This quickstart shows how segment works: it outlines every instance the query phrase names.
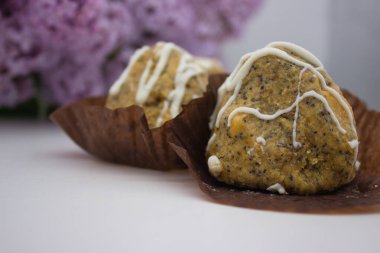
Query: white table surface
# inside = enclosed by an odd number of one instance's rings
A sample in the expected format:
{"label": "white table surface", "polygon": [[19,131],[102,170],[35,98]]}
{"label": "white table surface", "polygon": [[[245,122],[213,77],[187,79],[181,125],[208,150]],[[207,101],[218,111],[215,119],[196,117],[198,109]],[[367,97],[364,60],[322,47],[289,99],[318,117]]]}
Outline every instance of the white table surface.
{"label": "white table surface", "polygon": [[47,252],[51,253],[66,252],[244,252],[380,252],[380,214],[354,215],[307,215],[253,210],[221,205],[213,202],[201,192],[195,182],[186,171],[167,173],[110,164],[98,160],[88,155],[79,148],[59,129],[52,124],[35,122],[0,120],[0,253],[17,252]]}

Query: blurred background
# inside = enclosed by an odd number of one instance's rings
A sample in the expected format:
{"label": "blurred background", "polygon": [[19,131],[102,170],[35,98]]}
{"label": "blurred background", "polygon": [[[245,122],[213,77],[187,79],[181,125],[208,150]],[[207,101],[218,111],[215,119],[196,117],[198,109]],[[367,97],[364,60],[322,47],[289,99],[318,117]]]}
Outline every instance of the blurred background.
{"label": "blurred background", "polygon": [[104,94],[126,65],[133,51],[145,44],[151,44],[158,40],[173,41],[195,54],[220,58],[229,71],[233,68],[243,54],[263,47],[271,41],[284,40],[299,44],[312,52],[321,59],[330,74],[337,84],[353,92],[366,101],[370,107],[380,109],[380,71],[377,70],[380,65],[380,55],[377,47],[380,43],[380,0],[321,0],[317,1],[305,0],[158,0],[0,0],[0,115],[47,115],[48,111],[55,107],[83,97]]}
{"label": "blurred background", "polygon": [[223,59],[227,66],[231,69],[242,54],[264,46],[271,41],[282,40],[293,42],[303,46],[317,56],[323,62],[325,67],[336,83],[340,86],[348,89],[366,101],[370,107],[380,109],[380,25],[380,1],[376,0],[320,0],[316,1],[308,0],[265,0],[256,15],[249,20],[241,35],[237,40],[229,41],[223,45]]}

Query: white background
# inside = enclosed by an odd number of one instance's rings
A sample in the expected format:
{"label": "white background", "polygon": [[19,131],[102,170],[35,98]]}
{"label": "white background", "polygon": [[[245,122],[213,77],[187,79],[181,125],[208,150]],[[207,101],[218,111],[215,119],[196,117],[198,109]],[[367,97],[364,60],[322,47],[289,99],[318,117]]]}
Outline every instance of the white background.
{"label": "white background", "polygon": [[239,38],[226,43],[222,52],[224,61],[230,70],[235,66],[243,54],[263,47],[271,41],[285,40],[299,44],[312,52],[324,63],[326,69],[338,85],[349,89],[366,101],[370,107],[380,109],[380,9],[380,1],[376,0],[280,0],[265,0],[257,15],[250,20]]}
{"label": "white background", "polygon": [[163,252],[167,253],[220,252],[290,252],[294,253],[333,252],[355,253],[360,252],[379,252],[380,214],[346,215],[307,215],[253,210],[216,204],[202,193],[195,182],[186,171],[174,172],[160,172],[110,164],[97,160],[83,152],[56,127],[48,123],[12,122],[8,121],[0,123],[0,253],[17,253],[112,252]]}

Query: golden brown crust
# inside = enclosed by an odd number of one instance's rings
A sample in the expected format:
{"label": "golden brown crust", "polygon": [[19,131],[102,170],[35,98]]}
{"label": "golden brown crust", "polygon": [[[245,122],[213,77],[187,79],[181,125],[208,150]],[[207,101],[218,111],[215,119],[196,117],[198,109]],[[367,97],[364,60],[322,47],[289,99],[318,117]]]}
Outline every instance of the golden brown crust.
{"label": "golden brown crust", "polygon": [[[380,212],[380,112],[368,110],[363,102],[353,95],[346,91],[342,91],[352,106],[356,121],[358,126],[357,130],[361,141],[359,157],[362,163],[360,172],[354,181],[336,191],[326,194],[321,194],[309,196],[295,195],[283,195],[271,194],[267,192],[248,190],[224,184],[218,181],[210,175],[204,155],[206,143],[194,143],[191,138],[183,137],[187,127],[182,127],[174,128],[174,134],[170,139],[171,145],[177,153],[190,169],[191,173],[197,181],[201,190],[213,200],[219,203],[224,204],[257,209],[304,213],[342,214],[349,213],[357,213]],[[210,136],[208,132],[195,130],[193,134],[197,135],[201,139],[206,139]],[[209,84],[217,87],[221,84],[221,80]]]}
{"label": "golden brown crust", "polygon": [[[219,158],[223,170],[216,175],[218,180],[228,184],[247,188],[264,190],[277,183],[282,184],[288,193],[309,194],[334,190],[339,187],[350,182],[355,176],[355,170],[354,166],[355,158],[354,150],[348,142],[357,139],[356,135],[350,124],[350,120],[344,108],[334,96],[323,88],[319,79],[311,70],[306,70],[302,76],[300,87],[300,95],[310,91],[315,91],[326,99],[334,112],[340,123],[347,133],[340,132],[330,114],[325,108],[321,101],[313,97],[307,98],[300,102],[296,133],[296,141],[303,145],[297,149],[293,145],[292,134],[296,108],[270,121],[262,120],[251,114],[239,113],[232,119],[230,127],[227,125],[228,117],[233,110],[241,106],[258,109],[261,113],[272,114],[293,104],[296,99],[298,92],[299,77],[303,68],[276,56],[264,56],[254,62],[249,73],[243,80],[242,86],[237,97],[222,115],[219,128],[215,127],[212,132],[217,135],[207,153],[207,157],[214,155]],[[328,85],[340,92],[339,88],[323,70],[322,72]],[[224,105],[234,91],[229,91],[224,97],[220,107]],[[259,136],[265,139],[265,145],[256,140]]]}
{"label": "golden brown crust", "polygon": [[[176,85],[175,82],[176,75],[181,58],[186,52],[180,50],[175,47],[171,52],[167,63],[145,102],[139,105],[143,107],[147,118],[149,127],[152,128],[160,126],[165,122],[173,118],[169,110],[163,111],[164,105],[168,98],[171,91],[173,91]],[[147,65],[149,60],[152,63],[150,68],[148,77],[152,76],[153,72],[159,61],[159,55],[157,53],[164,44],[158,42],[154,47],[150,48],[131,66],[131,70],[125,82],[118,93],[108,97],[106,103],[106,107],[112,109],[127,107],[131,105],[138,104],[136,100],[137,87]],[[206,89],[208,76],[210,74],[223,72],[222,68],[215,62],[209,59],[202,59],[203,63],[210,65],[209,69],[200,64],[198,65],[204,69],[203,72],[196,75],[189,79],[187,83],[185,93],[182,101],[182,105],[186,105],[193,99],[201,96]]]}

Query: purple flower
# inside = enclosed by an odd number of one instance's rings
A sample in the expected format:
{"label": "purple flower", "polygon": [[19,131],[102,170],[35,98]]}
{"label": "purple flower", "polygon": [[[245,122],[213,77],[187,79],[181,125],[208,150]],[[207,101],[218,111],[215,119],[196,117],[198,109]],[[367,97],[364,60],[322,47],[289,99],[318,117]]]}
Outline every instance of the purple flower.
{"label": "purple flower", "polygon": [[86,96],[104,94],[123,69],[134,50],[145,44],[151,44],[159,40],[174,42],[196,54],[210,56],[217,56],[222,41],[239,33],[242,25],[258,6],[261,0],[128,0],[1,0],[0,8],[0,106],[14,106],[34,96],[35,85],[32,80],[31,75],[39,75],[46,99],[55,104],[62,104]]}
{"label": "purple flower", "polygon": [[32,79],[19,76],[11,79],[10,76],[0,75],[0,103],[5,106],[12,107],[16,105],[20,101],[24,101],[34,95],[34,89]]}

